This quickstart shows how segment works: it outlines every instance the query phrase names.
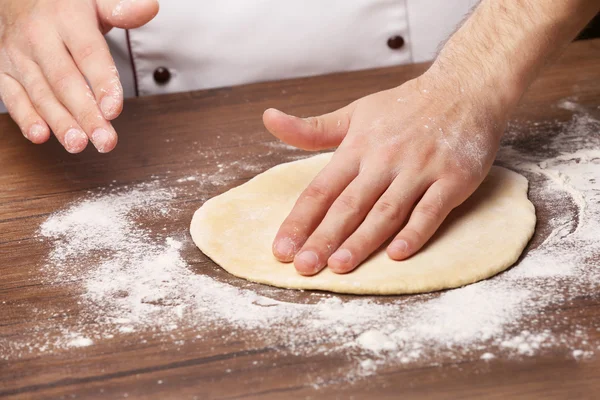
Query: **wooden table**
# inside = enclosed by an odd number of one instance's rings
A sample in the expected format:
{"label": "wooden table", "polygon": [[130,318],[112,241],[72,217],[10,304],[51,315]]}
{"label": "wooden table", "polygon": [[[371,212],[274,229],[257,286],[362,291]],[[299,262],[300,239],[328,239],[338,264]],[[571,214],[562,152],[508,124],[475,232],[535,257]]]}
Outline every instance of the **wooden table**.
{"label": "wooden table", "polygon": [[[67,313],[66,322],[78,315],[78,298],[69,285],[46,285],[39,275],[49,246],[38,238],[36,231],[48,215],[97,188],[143,182],[158,177],[164,185],[174,185],[176,180],[201,170],[210,175],[218,173],[218,165],[265,152],[265,145],[274,141],[261,124],[261,111],[272,106],[304,117],[333,110],[361,96],[396,85],[425,71],[425,64],[366,71],[128,100],[123,115],[114,123],[121,137],[116,151],[106,156],[89,149],[79,155],[69,155],[54,142],[39,147],[26,142],[7,115],[0,118],[0,302],[0,398],[115,398],[119,397],[160,398],[319,398],[374,398],[402,396],[417,398],[598,398],[600,394],[600,356],[579,363],[559,353],[518,360],[498,360],[488,364],[480,360],[459,360],[439,366],[395,367],[350,385],[344,382],[315,389],[307,377],[334,370],[347,362],[339,357],[304,358],[280,354],[272,348],[213,336],[181,346],[158,339],[141,344],[126,336],[95,342],[93,346],[45,352],[9,354],[8,342],[26,337],[35,342],[34,326],[40,331],[52,330],[53,320],[39,321],[35,310],[54,310]],[[600,119],[600,40],[574,43],[557,64],[547,69],[529,90],[513,121],[542,121],[550,133],[554,122],[569,119],[571,112],[554,106],[562,99],[570,98]],[[198,191],[189,191],[173,200],[184,213],[168,223],[168,232],[185,233],[192,214],[204,200],[240,184],[257,173],[238,169],[220,185],[209,185]],[[591,293],[566,307],[553,310],[568,319],[585,309],[589,321],[600,320],[600,293]],[[226,275],[190,245],[182,253],[193,269],[217,277]],[[263,170],[300,154],[284,148],[263,158],[259,167]],[[198,157],[209,151],[219,151],[219,160]],[[261,367],[251,368],[252,355],[261,354]],[[590,338],[600,345],[599,332]],[[233,278],[231,284],[243,284]]]}

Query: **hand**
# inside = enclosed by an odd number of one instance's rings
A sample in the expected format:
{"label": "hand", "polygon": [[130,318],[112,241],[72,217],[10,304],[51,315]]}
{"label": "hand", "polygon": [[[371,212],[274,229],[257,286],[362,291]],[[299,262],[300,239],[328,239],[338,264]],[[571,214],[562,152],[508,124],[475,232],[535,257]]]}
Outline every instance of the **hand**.
{"label": "hand", "polygon": [[465,90],[441,77],[426,74],[397,88],[366,96],[335,112],[317,117],[300,119],[269,108],[262,118],[268,130],[283,141],[306,150],[318,150],[339,146],[330,162],[303,192],[277,234],[273,244],[273,253],[281,262],[293,261],[298,273],[305,275],[316,274],[327,265],[336,273],[350,272],[396,233],[395,237],[386,249],[390,258],[402,260],[416,253],[432,236],[449,213],[471,195],[485,177],[493,162],[506,121],[506,113],[487,91],[483,96],[477,91]]}
{"label": "hand", "polygon": [[83,151],[90,139],[99,152],[107,152],[113,149],[117,142],[117,135],[110,122],[121,113],[123,101],[123,93],[118,74],[103,35],[113,27],[131,28],[143,25],[154,17],[158,10],[157,0],[5,0],[0,8],[0,96],[6,107],[26,138],[35,143],[42,143],[48,140],[51,130],[68,152],[77,153]]}

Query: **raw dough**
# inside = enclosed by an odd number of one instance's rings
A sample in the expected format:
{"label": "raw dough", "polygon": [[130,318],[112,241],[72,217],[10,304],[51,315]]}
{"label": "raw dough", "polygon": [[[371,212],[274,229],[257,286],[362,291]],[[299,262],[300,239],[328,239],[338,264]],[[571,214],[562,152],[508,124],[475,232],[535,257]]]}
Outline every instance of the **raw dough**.
{"label": "raw dough", "polygon": [[248,182],[208,201],[195,213],[191,225],[191,235],[197,246],[207,255],[231,274],[256,282],[287,288],[323,290],[342,293],[365,294],[391,294],[418,293],[458,287],[488,278],[506,269],[516,261],[534,232],[536,219],[534,205],[527,199],[528,181],[522,175],[500,167],[494,167],[476,192],[464,203],[453,211],[426,247],[410,259],[400,262],[389,259],[383,248],[352,272],[344,275],[334,274],[327,268],[314,277],[305,277],[297,274],[292,264],[279,263],[271,253],[272,242],[280,225],[292,208],[298,196],[330,159],[331,153],[277,166],[257,176]]}

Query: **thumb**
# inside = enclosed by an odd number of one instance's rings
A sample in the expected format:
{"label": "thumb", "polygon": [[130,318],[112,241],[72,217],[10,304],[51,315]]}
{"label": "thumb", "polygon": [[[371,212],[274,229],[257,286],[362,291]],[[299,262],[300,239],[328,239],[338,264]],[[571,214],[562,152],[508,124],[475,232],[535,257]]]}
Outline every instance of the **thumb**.
{"label": "thumb", "polygon": [[289,115],[272,108],[265,111],[263,115],[263,121],[266,128],[275,136],[284,142],[293,146],[306,150],[318,150],[336,147],[342,142],[348,131],[351,119],[352,112],[354,109],[354,103],[331,113],[304,119]]}
{"label": "thumb", "polygon": [[107,30],[113,27],[128,29],[143,26],[154,18],[158,12],[159,8],[158,0],[97,0],[98,15],[101,25],[108,27]]}

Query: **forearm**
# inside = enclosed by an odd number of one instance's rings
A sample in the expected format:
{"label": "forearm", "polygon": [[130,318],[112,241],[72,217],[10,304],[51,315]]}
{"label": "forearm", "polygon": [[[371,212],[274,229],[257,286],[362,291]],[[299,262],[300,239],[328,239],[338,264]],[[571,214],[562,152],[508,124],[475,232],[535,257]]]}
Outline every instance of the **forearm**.
{"label": "forearm", "polygon": [[489,90],[489,96],[494,96],[497,104],[492,107],[502,113],[510,112],[539,71],[549,61],[554,59],[600,9],[600,0],[483,0],[461,27],[446,43],[430,70],[429,74],[442,76],[461,88],[459,92]]}

